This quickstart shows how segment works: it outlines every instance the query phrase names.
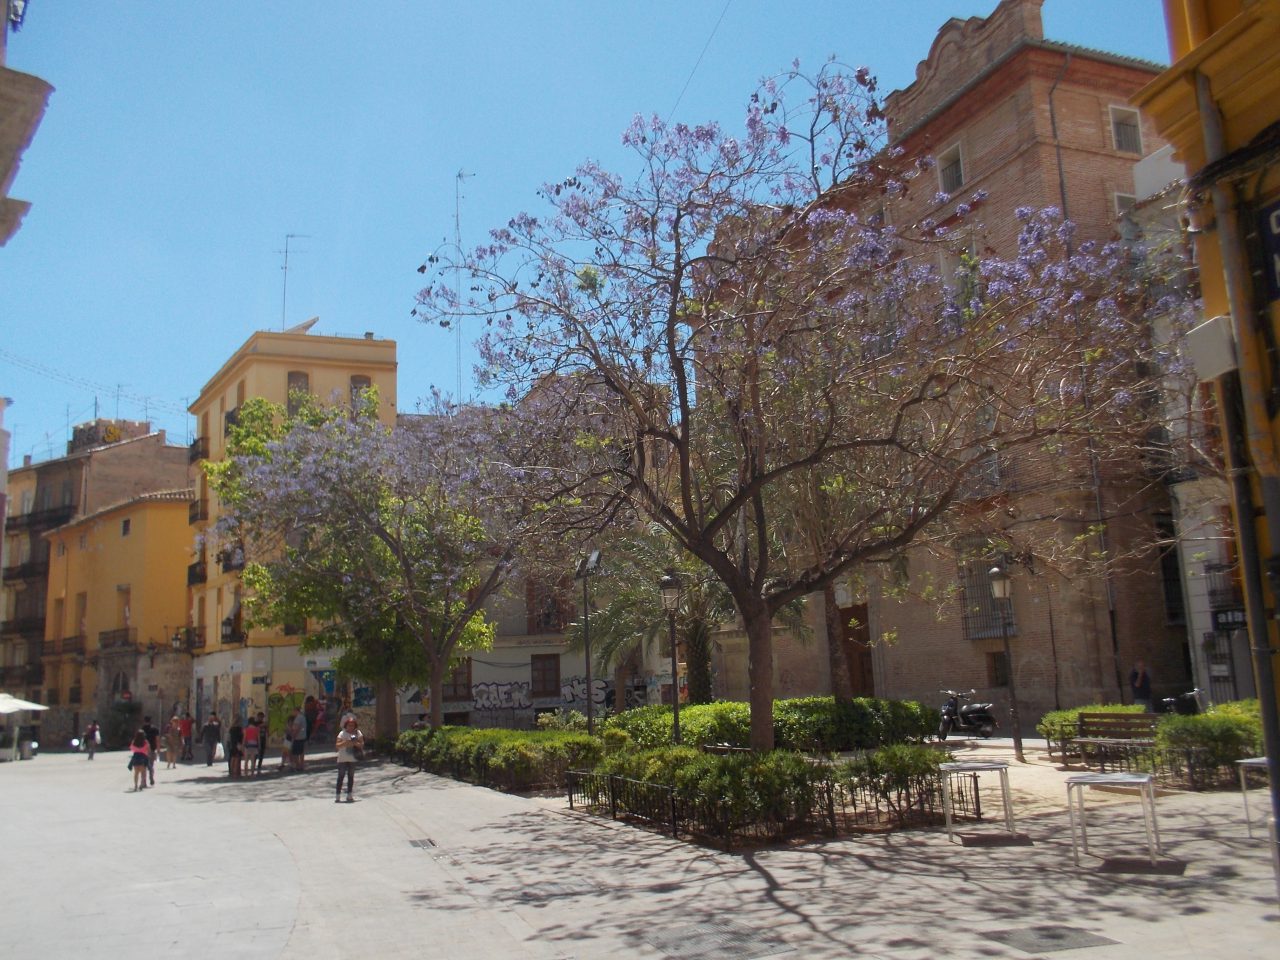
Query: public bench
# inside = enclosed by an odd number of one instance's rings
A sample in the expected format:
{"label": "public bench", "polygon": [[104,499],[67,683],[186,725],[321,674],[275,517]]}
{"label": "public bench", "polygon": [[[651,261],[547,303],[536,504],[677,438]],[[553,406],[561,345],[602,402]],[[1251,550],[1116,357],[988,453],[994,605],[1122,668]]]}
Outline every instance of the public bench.
{"label": "public bench", "polygon": [[1068,743],[1077,751],[1087,766],[1097,765],[1105,773],[1109,764],[1115,769],[1131,769],[1134,761],[1153,750],[1158,719],[1155,715],[1146,713],[1080,712],[1077,716],[1077,733]]}

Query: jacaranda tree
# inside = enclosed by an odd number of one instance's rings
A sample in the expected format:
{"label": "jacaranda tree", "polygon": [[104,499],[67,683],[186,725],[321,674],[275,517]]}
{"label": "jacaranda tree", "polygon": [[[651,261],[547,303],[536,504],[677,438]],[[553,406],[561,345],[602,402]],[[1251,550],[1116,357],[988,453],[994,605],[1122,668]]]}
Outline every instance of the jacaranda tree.
{"label": "jacaranda tree", "polygon": [[590,163],[542,192],[546,213],[518,215],[459,263],[432,257],[416,311],[424,319],[450,323],[459,315],[481,316],[489,326],[481,344],[484,382],[507,389],[515,415],[559,430],[558,459],[527,478],[527,496],[586,504],[601,519],[630,512],[653,521],[724,582],[748,633],[752,746],[772,746],[773,617],[783,605],[820,590],[854,567],[890,560],[949,521],[964,501],[968,524],[977,520],[968,493],[994,457],[1012,453],[1067,462],[1085,447],[1118,464],[1145,427],[1144,381],[1150,341],[1140,313],[1147,294],[1135,288],[1120,252],[1072,241],[1071,227],[1052,212],[1024,210],[1019,250],[1009,259],[967,252],[956,272],[941,270],[939,252],[959,223],[976,218],[983,197],[963,198],[949,224],[901,222],[901,200],[932,163],[888,148],[874,79],[831,62],[813,75],[794,70],[765,84],[749,99],[744,132],[638,118],[623,135],[636,163],[626,176]]}

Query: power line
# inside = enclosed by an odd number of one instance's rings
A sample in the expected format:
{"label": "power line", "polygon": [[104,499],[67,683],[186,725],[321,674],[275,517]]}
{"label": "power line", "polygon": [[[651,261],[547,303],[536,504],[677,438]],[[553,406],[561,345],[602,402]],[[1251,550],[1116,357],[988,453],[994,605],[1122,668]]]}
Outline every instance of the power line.
{"label": "power line", "polygon": [[726,0],[725,5],[693,67],[665,122],[669,123],[688,89],[697,70],[701,63],[733,0]]}
{"label": "power line", "polygon": [[186,407],[175,402],[147,395],[130,393],[122,390],[118,384],[109,385],[76,376],[0,348],[0,360],[48,379],[89,390],[100,395],[116,395],[118,401],[124,399],[149,409],[154,408],[161,411],[183,415],[187,414]]}

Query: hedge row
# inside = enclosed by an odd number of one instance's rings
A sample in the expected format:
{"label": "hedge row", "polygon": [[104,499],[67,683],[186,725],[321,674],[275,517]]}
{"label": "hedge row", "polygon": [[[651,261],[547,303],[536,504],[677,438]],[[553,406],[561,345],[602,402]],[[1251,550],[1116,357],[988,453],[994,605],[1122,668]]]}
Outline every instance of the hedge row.
{"label": "hedge row", "polygon": [[[937,731],[939,711],[912,701],[897,701],[869,698],[838,700],[831,697],[808,697],[774,702],[774,738],[777,748],[817,752],[834,752],[871,749],[893,743],[922,741]],[[738,747],[750,746],[750,708],[745,702],[721,702],[680,708],[681,741],[686,745],[725,744]],[[653,705],[627,711],[605,720],[604,730],[625,732],[632,747],[643,750],[671,745],[672,712],[669,706]]]}
{"label": "hedge row", "polygon": [[567,770],[592,766],[601,758],[602,746],[599,740],[586,734],[564,731],[523,731],[458,727],[443,727],[438,730],[405,731],[396,741],[396,752],[403,761],[412,763],[424,770],[506,790],[525,790],[543,786],[560,786]]}

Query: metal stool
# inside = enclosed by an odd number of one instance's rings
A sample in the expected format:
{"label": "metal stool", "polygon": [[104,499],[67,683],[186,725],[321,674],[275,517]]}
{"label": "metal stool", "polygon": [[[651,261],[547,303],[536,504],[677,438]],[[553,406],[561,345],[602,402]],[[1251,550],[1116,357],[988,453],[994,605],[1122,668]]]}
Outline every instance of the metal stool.
{"label": "metal stool", "polygon": [[[1083,800],[1084,788],[1102,786],[1137,787],[1142,806],[1148,851],[1152,865],[1156,865],[1160,849],[1160,845],[1155,807],[1154,777],[1148,773],[1111,772],[1083,774],[1070,777],[1066,780],[1074,863],[1079,866],[1079,848],[1083,845],[1084,852],[1088,854],[1088,842]],[[1081,844],[1077,846],[1076,829],[1077,806],[1080,823]]]}

